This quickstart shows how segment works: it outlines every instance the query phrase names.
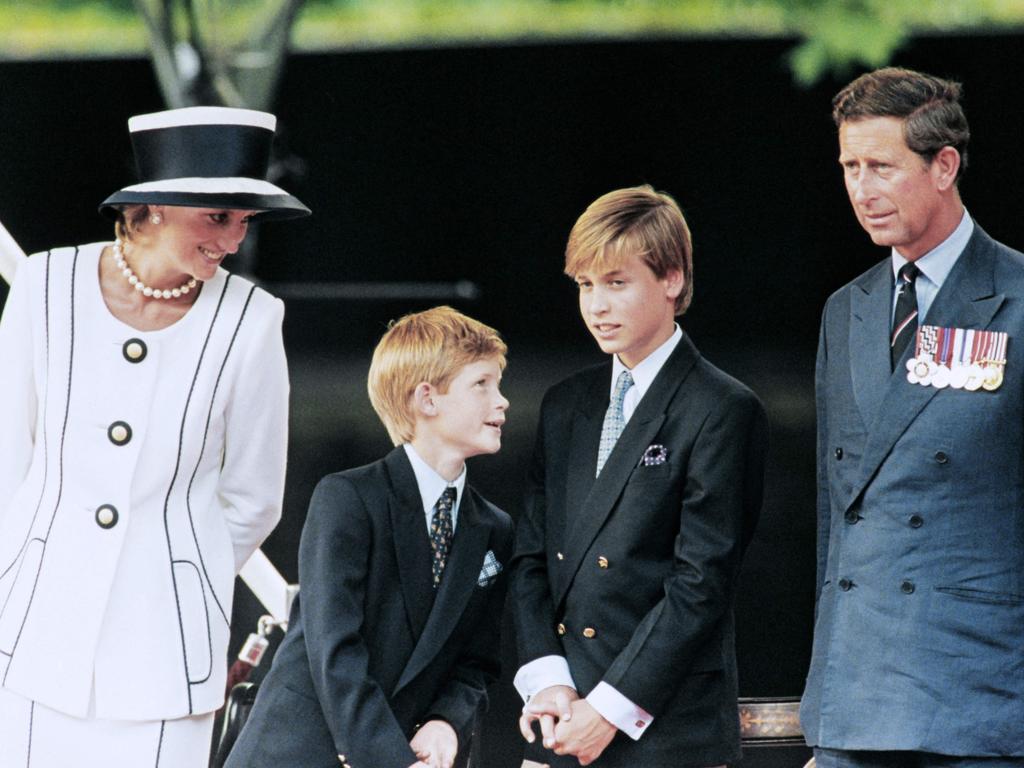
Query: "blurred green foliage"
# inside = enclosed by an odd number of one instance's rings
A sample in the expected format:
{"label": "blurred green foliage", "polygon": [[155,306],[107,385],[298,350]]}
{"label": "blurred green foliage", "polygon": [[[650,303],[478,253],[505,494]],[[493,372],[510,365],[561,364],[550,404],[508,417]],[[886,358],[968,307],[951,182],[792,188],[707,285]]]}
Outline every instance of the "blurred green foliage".
{"label": "blurred green foliage", "polygon": [[[788,59],[797,82],[811,83],[828,73],[844,75],[856,68],[883,66],[910,37],[916,34],[1024,29],[1024,0],[306,0],[291,36],[296,50],[325,50],[386,46],[506,42],[510,41],[705,36],[784,36],[798,39]],[[132,0],[0,0],[0,57],[15,58],[42,56],[141,54],[147,39]],[[254,0],[192,0],[199,13],[215,14],[225,28],[243,29],[246,10]]]}

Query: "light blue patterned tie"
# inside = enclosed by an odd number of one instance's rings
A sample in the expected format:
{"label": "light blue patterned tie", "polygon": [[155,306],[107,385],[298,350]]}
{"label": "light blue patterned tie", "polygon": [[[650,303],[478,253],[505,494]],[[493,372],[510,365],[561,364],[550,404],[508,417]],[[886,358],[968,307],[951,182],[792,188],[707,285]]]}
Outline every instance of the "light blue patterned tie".
{"label": "light blue patterned tie", "polygon": [[623,405],[626,393],[632,387],[634,383],[630,372],[625,370],[620,373],[604,419],[599,447],[596,473],[598,477],[625,426],[625,420],[623,410]]}

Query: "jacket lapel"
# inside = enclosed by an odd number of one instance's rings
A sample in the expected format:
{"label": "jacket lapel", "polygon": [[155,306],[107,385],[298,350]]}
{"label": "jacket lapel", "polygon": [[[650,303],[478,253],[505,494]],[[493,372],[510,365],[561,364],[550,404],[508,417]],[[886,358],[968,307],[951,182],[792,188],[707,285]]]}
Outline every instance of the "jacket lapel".
{"label": "jacket lapel", "polygon": [[[566,561],[553,596],[556,606],[561,603],[582,561],[583,557],[615,506],[629,477],[638,464],[645,450],[658,433],[666,417],[666,411],[680,386],[698,359],[700,355],[685,333],[656,377],[623,431],[600,474],[593,482],[581,504],[567,507],[567,534],[563,543]],[[592,478],[596,468],[596,449],[604,416],[603,409],[599,415],[599,424],[596,436],[592,436],[595,460],[589,470]],[[608,399],[607,392],[603,399],[606,410]],[[610,381],[606,377],[605,385],[610,387]]]}
{"label": "jacket lapel", "polygon": [[[922,324],[950,327],[986,329],[1006,298],[995,291],[994,274],[995,262],[994,243],[977,225],[974,234],[937,295]],[[853,486],[844,507],[849,507],[860,494],[898,440],[925,406],[940,391],[933,387],[908,384],[905,369],[895,371],[889,382],[876,417],[871,424],[857,482]]]}
{"label": "jacket lapel", "polygon": [[473,494],[467,484],[463,499],[459,505],[457,524],[452,546],[431,611],[429,602],[423,601],[428,606],[429,616],[410,658],[404,669],[392,695],[409,683],[434,659],[455,628],[471,597],[486,554],[490,530],[482,521],[473,498]]}
{"label": "jacket lapel", "polygon": [[894,373],[890,371],[889,338],[893,280],[890,260],[887,259],[869,272],[851,288],[849,334],[850,366],[854,395],[864,423],[871,424],[879,410]]}
{"label": "jacket lapel", "polygon": [[405,453],[405,449],[399,446],[386,457],[385,462],[391,480],[391,492],[388,498],[389,511],[404,602],[410,626],[415,637],[420,637],[428,618],[433,598],[430,543],[426,528],[422,501],[412,468]]}
{"label": "jacket lapel", "polygon": [[570,455],[568,462],[566,493],[567,527],[571,525],[572,520],[583,507],[585,501],[594,484],[599,443],[604,419],[609,403],[610,378],[612,368],[610,363],[599,368],[583,398],[578,403],[573,416],[571,440],[570,445],[577,447]]}

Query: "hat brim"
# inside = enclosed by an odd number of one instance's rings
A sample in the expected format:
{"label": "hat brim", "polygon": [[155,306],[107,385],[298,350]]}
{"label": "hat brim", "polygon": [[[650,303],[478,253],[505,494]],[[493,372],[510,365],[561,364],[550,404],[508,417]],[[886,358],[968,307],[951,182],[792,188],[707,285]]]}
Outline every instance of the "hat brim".
{"label": "hat brim", "polygon": [[257,212],[251,217],[255,220],[282,220],[309,216],[312,211],[295,197],[281,190],[279,194],[270,194],[235,192],[155,191],[121,190],[110,196],[100,204],[99,211],[110,219],[116,219],[121,206],[142,204],[225,209],[250,210]]}

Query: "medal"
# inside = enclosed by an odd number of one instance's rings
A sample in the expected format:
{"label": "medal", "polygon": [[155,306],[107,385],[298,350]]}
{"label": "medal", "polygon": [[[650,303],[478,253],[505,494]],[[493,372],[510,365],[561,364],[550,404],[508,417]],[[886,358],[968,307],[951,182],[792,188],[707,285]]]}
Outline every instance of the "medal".
{"label": "medal", "polygon": [[958,365],[950,369],[949,378],[949,386],[955,389],[961,389],[965,388],[966,383],[968,376],[968,368],[962,365]]}
{"label": "medal", "polygon": [[984,374],[982,367],[976,363],[972,363],[967,369],[967,377],[964,384],[964,389],[970,391],[977,391],[982,385]]}
{"label": "medal", "polygon": [[923,325],[918,329],[915,355],[906,362],[908,383],[942,389],[947,387],[972,392],[980,390],[993,391],[1000,387],[1004,379],[1008,334],[1004,332]]}
{"label": "medal", "polygon": [[984,377],[982,383],[982,387],[988,391],[993,391],[999,388],[1003,381],[1003,367],[1000,365],[990,365],[985,368]]}
{"label": "medal", "polygon": [[906,366],[908,371],[907,376],[908,381],[913,384],[919,384],[922,386],[928,386],[934,371],[934,363],[929,359],[925,357],[913,357],[907,361]]}

